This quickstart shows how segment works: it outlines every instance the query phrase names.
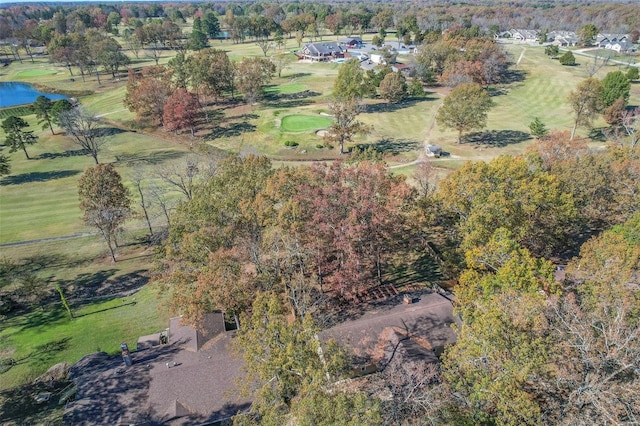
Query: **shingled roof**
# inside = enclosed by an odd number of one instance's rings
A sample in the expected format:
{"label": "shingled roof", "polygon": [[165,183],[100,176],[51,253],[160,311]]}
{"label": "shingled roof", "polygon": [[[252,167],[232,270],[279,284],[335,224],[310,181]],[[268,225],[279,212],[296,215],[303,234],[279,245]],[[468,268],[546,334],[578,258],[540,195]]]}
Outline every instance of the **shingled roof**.
{"label": "shingled roof", "polygon": [[369,312],[360,318],[345,322],[319,333],[319,339],[324,342],[333,339],[344,348],[352,351],[355,366],[364,370],[365,366],[387,364],[400,350],[405,358],[436,360],[446,344],[455,343],[455,334],[450,325],[459,321],[458,317],[454,315],[451,301],[439,293],[427,293],[411,299],[413,303],[397,305]]}
{"label": "shingled roof", "polygon": [[[184,328],[191,328],[174,321],[174,331],[182,331],[171,336],[169,344],[156,346],[131,353],[132,367],[125,367],[121,357],[101,353],[88,355],[72,367],[71,376],[77,385],[76,400],[69,404],[63,418],[64,425],[104,425],[137,424],[189,425],[208,424],[226,419],[249,407],[250,401],[239,396],[236,387],[236,379],[242,377],[243,359],[234,357],[230,347],[235,333],[222,331],[215,335],[210,331],[205,340],[197,335],[204,332],[192,328],[189,334]],[[211,325],[210,330],[215,330],[217,326]],[[196,340],[185,340],[185,336]]]}

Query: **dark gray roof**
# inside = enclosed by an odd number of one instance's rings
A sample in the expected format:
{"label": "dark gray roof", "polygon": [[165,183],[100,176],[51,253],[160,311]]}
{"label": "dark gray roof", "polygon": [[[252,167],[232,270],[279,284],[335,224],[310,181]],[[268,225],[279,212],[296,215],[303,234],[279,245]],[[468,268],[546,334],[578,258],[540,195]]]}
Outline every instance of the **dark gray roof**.
{"label": "dark gray roof", "polygon": [[321,43],[310,43],[306,44],[304,49],[308,51],[311,55],[327,55],[333,53],[344,53],[344,48],[335,42],[323,42]]}
{"label": "dark gray roof", "polygon": [[234,334],[225,331],[209,341],[197,352],[188,351],[180,341],[130,353],[134,364],[130,367],[125,367],[121,357],[101,353],[89,355],[72,367],[72,377],[77,386],[76,400],[68,405],[63,420],[64,425],[108,425],[131,424],[195,425],[226,419],[249,407],[249,401],[238,394],[236,379],[242,377],[243,360],[233,356],[230,347]]}

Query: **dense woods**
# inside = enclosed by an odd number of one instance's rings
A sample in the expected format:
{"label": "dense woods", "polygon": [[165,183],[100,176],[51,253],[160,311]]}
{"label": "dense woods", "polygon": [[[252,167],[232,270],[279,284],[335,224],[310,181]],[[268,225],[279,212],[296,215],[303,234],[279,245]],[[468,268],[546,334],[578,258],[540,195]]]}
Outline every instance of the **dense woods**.
{"label": "dense woods", "polygon": [[[416,376],[391,377],[383,373],[360,384],[357,392],[338,393],[347,406],[366,411],[372,424],[422,418],[438,423],[492,421],[498,424],[581,424],[590,420],[625,422],[638,413],[637,397],[640,387],[637,365],[640,294],[637,287],[639,252],[640,156],[637,148],[619,147],[599,153],[573,142],[565,132],[537,142],[527,154],[517,157],[503,156],[487,163],[469,163],[446,178],[433,193],[421,194],[387,171],[382,163],[336,163],[308,168],[272,168],[268,159],[256,157],[230,157],[221,161],[214,176],[195,186],[193,199],[181,205],[174,218],[163,258],[163,286],[171,296],[173,308],[194,320],[212,309],[222,309],[241,321],[243,351],[269,347],[269,333],[256,318],[256,310],[288,309],[297,319],[286,328],[295,340],[319,324],[331,324],[331,313],[339,313],[344,303],[359,303],[365,292],[385,282],[385,277],[413,253],[424,252],[420,241],[426,241],[439,252],[448,273],[458,277],[455,306],[462,319],[457,343],[445,350],[441,367],[428,364],[407,366],[421,371],[421,384],[412,383]],[[305,418],[301,407],[329,397],[322,388],[315,389],[279,374],[286,391],[272,382],[257,393],[252,420]],[[393,386],[397,393],[391,400],[375,400],[374,389]],[[251,364],[254,377],[271,377],[274,365]],[[567,263],[565,280],[556,280],[556,267],[549,259]],[[315,356],[299,354],[293,358],[313,364]],[[301,344],[285,343],[284,331],[279,342],[303,350]],[[266,404],[264,398],[280,401],[277,406]],[[369,395],[369,405],[360,399],[361,392]],[[401,403],[404,411],[384,407]],[[289,361],[272,359],[282,367]]]}

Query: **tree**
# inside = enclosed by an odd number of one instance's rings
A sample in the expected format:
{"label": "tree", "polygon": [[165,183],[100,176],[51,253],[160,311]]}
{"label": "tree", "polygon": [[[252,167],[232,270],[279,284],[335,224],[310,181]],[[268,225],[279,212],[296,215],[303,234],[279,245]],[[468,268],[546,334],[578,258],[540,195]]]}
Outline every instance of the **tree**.
{"label": "tree", "polygon": [[294,61],[294,57],[290,54],[286,53],[278,53],[271,58],[275,66],[278,77],[281,79],[282,73],[285,69],[289,68],[290,64]]}
{"label": "tree", "polygon": [[244,58],[238,63],[237,70],[237,85],[240,92],[244,94],[247,103],[252,104],[258,98],[262,96],[265,85],[272,79],[276,69],[274,64],[269,60],[265,58],[249,58]]}
{"label": "tree", "polygon": [[380,84],[379,89],[380,96],[388,100],[389,103],[396,103],[405,99],[407,95],[407,87],[406,80],[400,72],[391,72],[384,77]]}
{"label": "tree", "polygon": [[334,119],[325,137],[325,141],[332,143],[338,143],[340,147],[340,153],[345,155],[344,145],[352,141],[356,134],[368,133],[368,127],[356,120],[357,115],[361,112],[362,108],[359,102],[356,98],[346,98],[344,99],[335,99],[328,105],[331,111]]}
{"label": "tree", "polygon": [[255,274],[248,273],[242,266],[242,258],[239,254],[237,249],[226,250],[221,248],[209,255],[209,261],[207,266],[203,268],[194,276],[187,279],[176,279],[170,291],[172,310],[183,315],[184,320],[196,325],[204,314],[218,310],[230,315],[235,319],[237,327],[240,328],[239,315],[244,312],[250,307],[257,287]]}
{"label": "tree", "polygon": [[172,88],[169,81],[170,77],[164,67],[150,67],[144,71],[143,76],[137,76],[133,70],[129,70],[126,93],[123,104],[131,111],[136,113],[136,120],[141,121],[148,120],[155,124],[162,125],[164,106],[168,98],[172,92]]}
{"label": "tree", "polygon": [[640,77],[640,69],[637,67],[630,67],[628,70],[626,75],[628,79],[630,82],[636,80],[638,80]]}
{"label": "tree", "polygon": [[602,84],[602,90],[601,94],[602,98],[602,108],[607,108],[613,105],[618,99],[622,98],[626,107],[630,94],[630,82],[626,75],[618,69],[617,71],[609,72],[601,82]]}
{"label": "tree", "polygon": [[11,168],[9,161],[9,157],[6,156],[2,154],[0,154],[0,176],[6,175],[10,174]]}
{"label": "tree", "polygon": [[575,119],[571,134],[571,141],[574,138],[576,130],[579,125],[590,126],[594,118],[602,109],[602,85],[600,81],[595,78],[588,78],[581,82],[576,89],[570,92],[568,99],[569,103],[575,114]]}
{"label": "tree", "polygon": [[217,37],[220,31],[220,24],[218,19],[214,12],[208,11],[210,12],[205,13],[203,20],[203,26],[209,38],[213,39]]}
{"label": "tree", "polygon": [[335,299],[355,299],[372,288],[382,284],[382,275],[401,235],[406,234],[404,210],[414,194],[402,178],[392,176],[383,164],[364,161],[356,165],[346,166],[340,162],[312,168],[312,177],[298,188],[294,199],[298,205],[295,210],[304,230],[302,234],[305,250],[312,258],[312,266],[306,267],[316,275],[322,291],[330,291]]}
{"label": "tree", "polygon": [[79,145],[84,151],[94,159],[95,164],[99,164],[98,157],[101,148],[107,141],[106,135],[100,127],[100,121],[98,117],[79,106],[72,109],[60,113],[58,120],[61,126],[69,137],[70,135],[75,143]]}
{"label": "tree", "polygon": [[360,66],[360,62],[357,60],[349,60],[341,65],[334,83],[333,92],[333,97],[337,100],[342,100],[349,101],[352,99],[358,99],[363,97],[366,90],[366,86],[364,78],[364,73]]}
{"label": "tree", "polygon": [[216,102],[228,91],[234,92],[234,80],[236,72],[235,64],[230,61],[225,51],[208,48],[198,52],[193,56],[187,59],[186,69],[190,77],[190,83],[193,90],[200,95],[202,91],[214,96]]}
{"label": "tree", "polygon": [[558,46],[554,45],[550,45],[546,47],[545,48],[545,54],[553,58],[557,57],[559,54],[559,50]]}
{"label": "tree", "polygon": [[608,124],[612,125],[621,124],[625,110],[625,102],[624,98],[620,97],[610,106],[604,110],[603,115],[605,120]]}
{"label": "tree", "polygon": [[116,236],[122,225],[131,216],[131,202],[129,190],[123,185],[121,177],[112,164],[99,164],[91,168],[88,168],[79,180],[78,187],[80,207],[84,214],[83,219],[87,225],[97,228],[107,243],[113,262],[116,262],[115,252],[116,242]]}
{"label": "tree", "polygon": [[189,93],[186,89],[180,88],[173,93],[167,100],[164,106],[163,117],[164,127],[170,131],[178,131],[186,128],[190,129],[192,137],[195,135],[195,127],[197,123],[199,114],[201,108],[196,95]]}
{"label": "tree", "polygon": [[539,403],[529,385],[543,375],[549,359],[545,321],[545,303],[550,287],[554,286],[553,275],[553,264],[533,257],[510,238],[508,232],[497,230],[496,234],[486,245],[466,253],[468,269],[463,273],[457,286],[455,307],[462,317],[462,324],[456,327],[457,343],[447,348],[443,357],[444,376],[468,413],[468,422],[474,424],[515,424],[528,425],[541,424],[542,411]]}
{"label": "tree", "polygon": [[60,126],[60,117],[63,112],[68,111],[73,109],[75,107],[66,99],[61,99],[54,102],[51,108],[50,113],[51,122],[59,126]]}
{"label": "tree", "polygon": [[562,249],[565,245],[577,212],[571,194],[566,192],[558,178],[550,173],[531,166],[527,159],[502,156],[487,163],[483,162],[468,163],[460,169],[448,175],[445,180],[441,181],[436,196],[443,216],[451,215],[460,247],[465,251],[485,244],[499,227],[505,228],[511,233],[511,237],[537,256],[547,256]]}
{"label": "tree", "polygon": [[236,340],[236,347],[245,360],[247,376],[244,382],[244,389],[251,392],[252,405],[249,413],[236,419],[239,424],[285,424],[289,414],[296,411],[301,398],[309,392],[314,393],[339,375],[346,368],[346,359],[343,352],[334,344],[324,345],[320,352],[320,343],[316,337],[317,329],[310,315],[292,322],[286,320],[285,308],[277,295],[270,293],[257,294],[252,306],[251,315],[243,316]]}
{"label": "tree", "polygon": [[533,121],[529,124],[530,133],[535,137],[539,139],[543,138],[548,132],[547,128],[546,127],[542,121],[537,117],[535,117]]}
{"label": "tree", "polygon": [[43,124],[43,130],[48,127],[53,135],[55,134],[52,127],[52,120],[51,111],[53,104],[50,99],[46,97],[41,95],[36,100],[32,106],[33,111],[34,111],[37,118],[39,119],[38,124]]}
{"label": "tree", "polygon": [[578,35],[580,38],[580,43],[584,46],[591,46],[595,42],[595,38],[598,33],[598,29],[593,23],[589,23],[582,26],[578,31]]}
{"label": "tree", "polygon": [[561,56],[560,55],[559,61],[561,65],[568,66],[573,66],[576,64],[575,57],[571,51],[568,51]]}
{"label": "tree", "polygon": [[2,122],[2,128],[5,134],[5,144],[10,147],[10,152],[14,152],[21,149],[25,154],[26,158],[30,159],[29,155],[26,149],[26,145],[31,145],[37,143],[38,139],[37,136],[33,135],[33,131],[23,131],[24,128],[28,127],[28,123],[20,117],[10,116]]}
{"label": "tree", "polygon": [[200,17],[195,17],[193,24],[193,28],[191,33],[189,36],[189,48],[195,51],[200,50],[206,47],[207,43],[207,37],[206,30],[202,21]]}
{"label": "tree", "polygon": [[551,302],[548,312],[552,342],[550,346],[554,364],[554,376],[547,378],[541,385],[549,403],[548,416],[543,423],[553,424],[561,421],[572,424],[623,424],[640,416],[640,376],[638,372],[640,365],[640,329],[638,325],[638,304],[640,300],[640,291],[631,284],[639,272],[640,246],[640,217],[637,213],[625,223],[615,227],[586,242],[580,250],[580,255],[567,266],[567,295]]}
{"label": "tree", "polygon": [[486,124],[488,110],[493,104],[486,91],[481,87],[474,83],[466,83],[460,85],[453,89],[449,95],[445,98],[442,106],[439,110],[436,119],[438,123],[446,128],[456,129],[458,132],[457,144],[461,142],[462,134],[465,131],[483,128]]}

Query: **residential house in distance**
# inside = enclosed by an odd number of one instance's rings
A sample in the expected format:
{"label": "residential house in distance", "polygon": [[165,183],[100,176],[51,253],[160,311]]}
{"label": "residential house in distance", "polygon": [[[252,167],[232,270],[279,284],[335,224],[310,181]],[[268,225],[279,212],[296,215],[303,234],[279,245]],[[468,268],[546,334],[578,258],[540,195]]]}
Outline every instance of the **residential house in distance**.
{"label": "residential house in distance", "polygon": [[607,48],[606,46],[626,41],[630,38],[628,34],[609,34],[599,33],[596,37],[596,46],[602,48]]}
{"label": "residential house in distance", "polygon": [[363,42],[362,38],[360,37],[349,36],[349,37],[342,38],[339,40],[339,44],[347,48],[357,48],[362,47],[364,43]]}
{"label": "residential house in distance", "polygon": [[[510,39],[517,43],[537,43],[539,39],[539,30],[517,29],[511,29],[506,32],[510,35]],[[505,33],[501,34],[505,35]]]}
{"label": "residential house in distance", "polygon": [[578,45],[579,39],[576,33],[572,31],[551,31],[547,33],[547,43],[561,47],[570,47]]}
{"label": "residential house in distance", "polygon": [[299,51],[295,53],[299,58],[309,60],[316,62],[331,61],[340,58],[344,58],[344,55],[347,49],[336,42],[315,42],[313,43],[308,43]]}

